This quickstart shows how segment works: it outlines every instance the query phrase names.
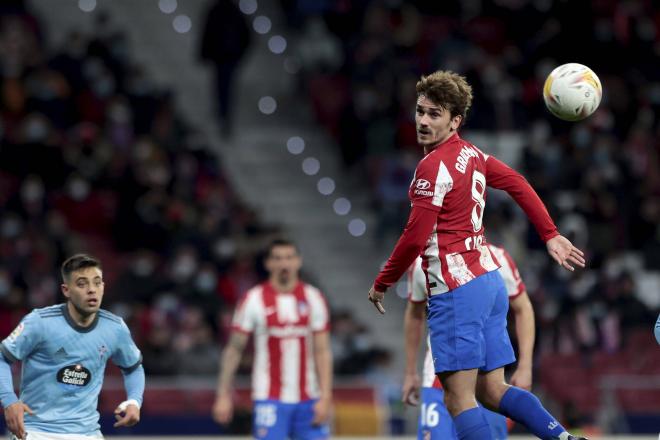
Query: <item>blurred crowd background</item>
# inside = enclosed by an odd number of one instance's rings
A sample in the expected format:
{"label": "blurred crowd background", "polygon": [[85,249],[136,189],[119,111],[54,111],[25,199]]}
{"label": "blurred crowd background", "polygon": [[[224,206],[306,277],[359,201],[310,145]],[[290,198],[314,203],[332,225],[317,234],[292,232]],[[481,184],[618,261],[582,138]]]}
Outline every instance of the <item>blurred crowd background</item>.
{"label": "blurred crowd background", "polygon": [[[540,387],[573,424],[595,424],[603,414],[596,399],[599,375],[614,373],[660,375],[659,349],[653,346],[652,327],[660,305],[660,8],[654,2],[601,0],[577,2],[541,0],[454,1],[280,0],[298,77],[295,92],[309,102],[316,120],[336,141],[336,152],[349,174],[363,178],[379,222],[372,237],[375,248],[400,232],[408,213],[407,189],[421,153],[415,142],[415,83],[420,75],[441,68],[462,72],[474,87],[475,101],[461,134],[488,152],[490,146],[476,141],[510,139],[513,151],[505,155],[538,191],[562,231],[587,252],[589,268],[571,276],[555,268],[521,211],[502,194],[490,193],[485,218],[489,240],[507,247],[518,263],[537,314],[536,376]],[[268,224],[237,195],[205,133],[197,129],[177,107],[171,90],[155,85],[137,60],[129,57],[131,42],[116,23],[122,19],[95,10],[95,32],[89,35],[74,29],[61,47],[46,45],[42,20],[21,0],[0,2],[0,336],[8,335],[26,311],[60,301],[58,266],[68,255],[83,250],[100,257],[104,265],[108,294],[103,305],[126,319],[141,350],[148,376],[214,375],[235,303],[246,289],[264,277],[260,254],[267,241],[282,233],[281,225]],[[215,62],[220,122],[223,136],[232,137],[231,88],[243,54],[250,51],[250,22],[232,1],[217,1],[214,17],[198,17],[199,26],[209,23],[199,42],[199,59]],[[566,123],[553,118],[544,108],[541,91],[547,73],[564,61],[588,64],[599,76],[605,91],[600,109],[583,123]],[[338,375],[378,378],[394,354],[379,346],[363,318],[348,310],[333,310],[333,348]],[[625,410],[645,414],[660,410],[658,391],[618,396]]]}

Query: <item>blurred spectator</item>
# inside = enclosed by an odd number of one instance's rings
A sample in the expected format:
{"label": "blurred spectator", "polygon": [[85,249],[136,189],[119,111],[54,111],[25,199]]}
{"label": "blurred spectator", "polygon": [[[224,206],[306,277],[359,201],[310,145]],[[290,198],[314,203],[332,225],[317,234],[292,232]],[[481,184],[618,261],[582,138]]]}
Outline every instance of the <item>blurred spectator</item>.
{"label": "blurred spectator", "polygon": [[[237,198],[202,136],[189,126],[175,108],[171,92],[158,88],[130,58],[129,41],[102,11],[96,18],[93,35],[71,32],[61,50],[48,51],[42,43],[39,21],[17,0],[0,5],[0,137],[0,333],[7,336],[27,309],[51,304],[60,297],[58,263],[64,256],[85,250],[103,258],[107,292],[104,305],[126,319],[143,349],[147,373],[159,375],[192,374],[216,374],[219,341],[223,342],[229,323],[223,310],[231,310],[244,288],[258,277],[256,260],[258,252],[275,228],[261,224],[260,219]],[[226,42],[224,38],[210,43],[219,51]],[[220,8],[232,2],[220,2]]]}
{"label": "blurred spectator", "polygon": [[235,73],[242,58],[250,45],[251,34],[245,18],[236,5],[232,0],[216,0],[205,15],[205,21],[201,44],[201,59],[211,63],[215,71],[216,78],[217,108],[219,126],[223,135],[230,136],[232,129],[232,97]]}

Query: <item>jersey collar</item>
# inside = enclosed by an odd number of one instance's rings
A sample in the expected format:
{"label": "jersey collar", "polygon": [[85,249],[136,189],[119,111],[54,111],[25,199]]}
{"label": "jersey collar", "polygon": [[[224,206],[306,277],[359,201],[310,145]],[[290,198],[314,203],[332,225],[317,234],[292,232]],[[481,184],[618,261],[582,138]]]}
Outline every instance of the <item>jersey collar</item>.
{"label": "jersey collar", "polygon": [[96,313],[94,319],[90,325],[85,327],[77,324],[74,320],[70,314],[66,302],[62,306],[63,315],[67,323],[75,330],[80,333],[86,333],[92,331],[97,325],[99,318],[99,312]]}
{"label": "jersey collar", "polygon": [[456,132],[443,142],[436,144],[433,148],[429,153],[429,154],[434,151],[436,151],[436,150],[444,145],[449,144],[458,139],[458,131],[456,131]]}

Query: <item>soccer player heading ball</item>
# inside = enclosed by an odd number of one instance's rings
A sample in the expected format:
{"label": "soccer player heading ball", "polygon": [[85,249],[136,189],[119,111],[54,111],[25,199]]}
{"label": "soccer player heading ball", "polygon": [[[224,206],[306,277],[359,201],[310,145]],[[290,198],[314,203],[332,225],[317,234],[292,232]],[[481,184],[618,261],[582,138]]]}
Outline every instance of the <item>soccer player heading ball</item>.
{"label": "soccer player heading ball", "polygon": [[572,271],[575,265],[585,267],[583,253],[558,232],[543,203],[524,177],[500,161],[459,137],[458,131],[471,105],[472,89],[463,76],[449,71],[438,71],[428,76],[423,76],[417,84],[416,125],[418,143],[423,147],[425,156],[418,164],[409,192],[412,207],[407,224],[386,265],[380,272],[368,294],[369,299],[381,313],[385,312],[382,303],[385,291],[403,275],[419,254],[423,257],[423,269],[427,280],[429,300],[428,327],[435,371],[444,389],[446,406],[453,419],[459,440],[491,440],[492,436],[482,410],[477,404],[475,397],[487,408],[500,413],[525,426],[540,439],[575,440],[529,391],[506,384],[504,377],[504,366],[516,361],[506,329],[506,315],[499,312],[507,300],[507,292],[498,270],[499,265],[486,245],[483,222],[487,186],[507,191],[522,208],[547,246],[548,253],[561,266]]}
{"label": "soccer player heading ball", "polygon": [[[60,289],[67,299],[66,303],[33,310],[0,345],[0,400],[4,409],[7,427],[17,439],[42,440],[82,440],[102,439],[97,408],[106,364],[109,359],[122,370],[128,400],[119,404],[115,411],[117,421],[114,426],[133,426],[139,421],[145,383],[141,354],[132,339],[128,328],[121,318],[100,308],[104,293],[101,263],[89,255],[77,254],[66,260],[61,267],[63,282]],[[23,362],[20,400],[14,393],[9,362]]]}

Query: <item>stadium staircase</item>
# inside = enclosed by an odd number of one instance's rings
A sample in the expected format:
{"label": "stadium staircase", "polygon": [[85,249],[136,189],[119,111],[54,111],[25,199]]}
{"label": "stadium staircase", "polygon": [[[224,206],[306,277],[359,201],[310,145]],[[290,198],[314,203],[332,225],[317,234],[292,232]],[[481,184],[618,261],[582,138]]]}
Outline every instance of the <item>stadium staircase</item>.
{"label": "stadium staircase", "polygon": [[[394,353],[401,353],[403,300],[391,294],[386,301],[387,315],[381,319],[365,297],[380,264],[385,260],[392,243],[375,246],[372,235],[376,222],[364,182],[350,178],[342,169],[337,152],[338,148],[324,131],[313,121],[308,103],[297,95],[295,77],[284,70],[284,63],[292,45],[281,55],[268,51],[268,39],[277,33],[287,37],[276,2],[260,1],[257,12],[248,17],[250,26],[255,15],[267,15],[273,22],[272,30],[266,35],[253,34],[252,46],[239,72],[235,98],[236,124],[230,141],[221,137],[213,115],[212,72],[199,62],[198,47],[207,0],[180,0],[175,12],[167,15],[159,10],[157,1],[97,0],[96,11],[87,13],[80,10],[77,1],[59,2],[55,8],[50,0],[31,0],[30,4],[45,23],[46,41],[53,47],[60,47],[66,35],[73,29],[92,33],[95,12],[101,10],[108,11],[113,26],[126,32],[130,43],[131,58],[138,61],[157,84],[175,91],[177,104],[186,119],[201,131],[222,156],[222,165],[239,195],[258,212],[261,219],[282,226],[301,246],[305,260],[306,276],[326,292],[333,309],[351,309],[358,319],[370,327],[376,345],[389,348]],[[261,96],[273,96],[277,102],[277,110],[271,115],[260,114],[257,104]],[[176,33],[171,22],[179,14],[190,16],[192,27],[188,33]],[[353,206],[348,215],[340,216],[333,212],[333,202],[338,197],[347,197]],[[287,151],[287,139],[297,135],[306,141],[303,154],[293,155]],[[337,187],[332,195],[324,196],[316,189],[320,177],[333,178]],[[353,237],[348,230],[349,221],[355,218],[363,219],[368,228],[362,237]],[[308,156],[320,161],[320,172],[314,176],[304,174],[301,165]],[[400,367],[403,361],[402,356],[394,356],[395,366]]]}

